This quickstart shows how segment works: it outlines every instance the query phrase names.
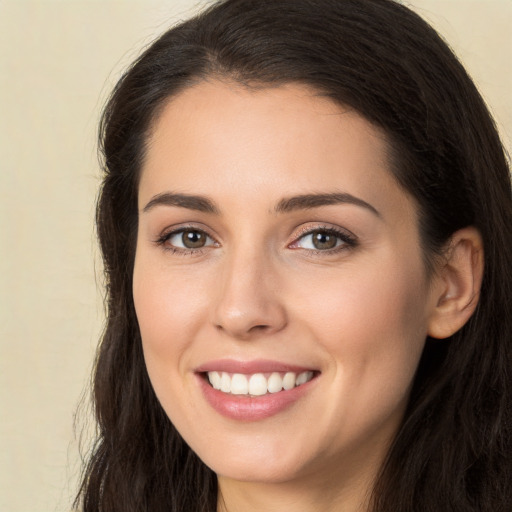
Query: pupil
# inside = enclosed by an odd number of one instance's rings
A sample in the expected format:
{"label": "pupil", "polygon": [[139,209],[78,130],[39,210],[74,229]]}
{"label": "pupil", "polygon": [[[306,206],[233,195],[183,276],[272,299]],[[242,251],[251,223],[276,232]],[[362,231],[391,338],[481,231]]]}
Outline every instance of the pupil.
{"label": "pupil", "polygon": [[317,232],[313,234],[313,244],[316,249],[330,249],[336,247],[336,236],[334,236],[324,232]]}
{"label": "pupil", "polygon": [[184,231],[182,236],[182,240],[185,247],[190,248],[199,248],[204,246],[206,241],[205,234],[195,231]]}

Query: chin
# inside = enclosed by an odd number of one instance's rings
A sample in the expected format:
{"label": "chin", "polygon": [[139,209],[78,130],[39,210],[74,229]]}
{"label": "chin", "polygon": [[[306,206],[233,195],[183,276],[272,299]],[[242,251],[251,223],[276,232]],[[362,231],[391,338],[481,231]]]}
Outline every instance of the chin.
{"label": "chin", "polygon": [[245,482],[268,484],[276,484],[288,482],[296,479],[300,476],[300,472],[297,467],[292,467],[274,463],[268,464],[257,463],[245,460],[247,461],[225,461],[210,468],[217,474],[218,477]]}
{"label": "chin", "polygon": [[204,446],[198,448],[196,452],[203,462],[220,477],[241,481],[260,483],[281,483],[293,480],[308,472],[307,468],[313,465],[303,450],[298,446],[294,446],[293,442],[287,443],[285,439],[256,439],[252,438],[237,441],[233,440],[227,444],[218,441],[214,450]]}

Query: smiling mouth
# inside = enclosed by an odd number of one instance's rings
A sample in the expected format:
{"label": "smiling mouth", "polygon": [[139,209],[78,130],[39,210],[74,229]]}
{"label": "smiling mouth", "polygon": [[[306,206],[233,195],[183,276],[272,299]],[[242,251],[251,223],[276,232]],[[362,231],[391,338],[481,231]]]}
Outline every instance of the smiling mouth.
{"label": "smiling mouth", "polygon": [[304,384],[315,378],[318,373],[314,371],[288,372],[257,373],[251,374],[232,373],[216,371],[209,371],[204,374],[207,380],[213,388],[227,394],[255,397],[278,393],[282,391],[288,391]]}

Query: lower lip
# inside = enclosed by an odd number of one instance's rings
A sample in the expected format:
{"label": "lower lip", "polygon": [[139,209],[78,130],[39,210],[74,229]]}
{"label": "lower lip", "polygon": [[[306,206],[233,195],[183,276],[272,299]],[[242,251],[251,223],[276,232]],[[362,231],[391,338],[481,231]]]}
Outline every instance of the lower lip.
{"label": "lower lip", "polygon": [[266,395],[258,396],[235,395],[227,393],[214,389],[206,380],[203,375],[197,374],[202,391],[208,403],[220,414],[228,418],[240,421],[256,421],[271,417],[289,408],[307,393],[314,384],[317,379],[315,378],[306,383],[289,390],[285,390],[275,393],[267,393]]}

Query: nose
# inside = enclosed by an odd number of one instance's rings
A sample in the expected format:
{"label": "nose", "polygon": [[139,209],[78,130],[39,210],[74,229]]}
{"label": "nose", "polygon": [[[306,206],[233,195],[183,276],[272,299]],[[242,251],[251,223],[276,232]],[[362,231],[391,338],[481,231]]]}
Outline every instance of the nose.
{"label": "nose", "polygon": [[214,322],[216,329],[236,339],[247,340],[281,331],[287,325],[287,314],[279,292],[279,281],[276,270],[272,268],[271,262],[264,255],[240,254],[230,257],[225,263],[223,270],[219,275],[218,297],[214,312]]}

